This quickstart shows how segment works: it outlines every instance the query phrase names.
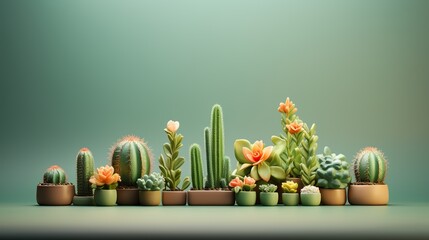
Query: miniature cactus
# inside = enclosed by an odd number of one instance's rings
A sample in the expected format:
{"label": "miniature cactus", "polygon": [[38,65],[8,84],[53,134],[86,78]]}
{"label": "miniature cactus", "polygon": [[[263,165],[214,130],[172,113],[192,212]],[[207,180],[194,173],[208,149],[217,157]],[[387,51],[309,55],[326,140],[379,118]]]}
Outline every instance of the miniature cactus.
{"label": "miniature cactus", "polygon": [[277,190],[277,186],[273,184],[263,184],[259,185],[259,188],[260,192],[275,192]]}
{"label": "miniature cactus", "polygon": [[113,146],[110,159],[115,172],[120,175],[122,180],[120,184],[122,186],[128,186],[135,187],[137,179],[143,175],[151,172],[153,157],[151,152],[144,140],[136,136],[125,136]]}
{"label": "miniature cactus", "polygon": [[65,184],[66,184],[67,179],[66,178],[66,174],[64,170],[60,167],[57,165],[53,165],[47,169],[43,176],[43,183],[60,185]]}
{"label": "miniature cactus", "polygon": [[287,182],[283,182],[281,186],[284,192],[287,193],[296,193],[298,188],[298,183],[291,181],[285,181]]}
{"label": "miniature cactus", "polygon": [[349,173],[349,164],[346,160],[346,157],[342,154],[336,154],[331,152],[330,148],[326,146],[324,149],[324,153],[317,155],[319,160],[320,167],[317,170],[317,185],[318,187],[334,189],[342,188],[346,188],[351,181],[351,177]]}
{"label": "miniature cactus", "polygon": [[156,172],[154,172],[150,174],[151,175],[146,174],[141,178],[137,179],[137,181],[136,182],[139,189],[139,190],[150,191],[159,191],[164,188],[165,184],[165,180],[163,176],[160,174]]}
{"label": "miniature cactus", "polygon": [[387,167],[387,161],[384,156],[384,155],[381,151],[374,147],[367,147],[359,151],[355,158],[353,162],[353,166],[355,177],[357,182],[383,183],[386,175]]}
{"label": "miniature cactus", "polygon": [[94,174],[94,161],[93,156],[91,152],[88,148],[84,148],[80,149],[77,155],[76,165],[77,181],[77,196],[92,196],[93,194],[93,190],[89,181],[90,177]]}
{"label": "miniature cactus", "polygon": [[320,191],[318,187],[311,185],[306,185],[308,186],[304,186],[301,190],[301,194],[311,194],[320,193]]}
{"label": "miniature cactus", "polygon": [[203,188],[203,172],[202,167],[201,150],[199,145],[197,144],[192,144],[190,148],[191,167],[192,179],[192,186],[194,190],[202,190]]}

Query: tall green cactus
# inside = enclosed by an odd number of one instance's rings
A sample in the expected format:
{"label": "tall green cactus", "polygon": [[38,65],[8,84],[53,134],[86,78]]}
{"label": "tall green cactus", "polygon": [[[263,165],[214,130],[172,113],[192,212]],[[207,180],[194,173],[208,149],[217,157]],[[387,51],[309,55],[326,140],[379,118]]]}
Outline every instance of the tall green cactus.
{"label": "tall green cactus", "polygon": [[137,179],[146,174],[150,174],[151,170],[152,170],[153,156],[149,148],[143,139],[136,136],[125,136],[114,145],[111,152],[111,165],[114,169],[114,172],[119,174],[121,178],[120,186],[137,187],[137,182],[136,184]]}
{"label": "tall green cactus", "polygon": [[199,145],[197,144],[192,144],[190,147],[191,168],[191,172],[192,184],[194,190],[202,190],[204,186],[203,185],[203,174],[202,165],[201,150]]}
{"label": "tall green cactus", "polygon": [[56,184],[65,184],[67,179],[66,178],[66,174],[64,170],[60,167],[57,165],[53,165],[47,169],[43,176],[43,183]]}
{"label": "tall green cactus", "polygon": [[319,166],[318,158],[316,153],[318,145],[317,146],[318,137],[316,134],[316,126],[314,123],[309,130],[307,124],[304,124],[303,131],[304,129],[304,138],[299,149],[300,154],[301,152],[301,160],[298,162],[294,162],[295,167],[299,164],[301,176],[301,180],[304,185],[315,185],[317,180],[317,170]]}
{"label": "tall green cactus", "polygon": [[92,196],[93,194],[93,190],[89,181],[90,177],[94,174],[94,160],[93,156],[91,152],[88,148],[83,148],[79,150],[79,151],[76,158],[76,164],[77,186],[77,196]]}
{"label": "tall green cactus", "polygon": [[353,162],[353,166],[355,177],[357,182],[383,183],[386,175],[387,167],[387,161],[384,156],[384,155],[381,151],[374,147],[366,147],[359,151],[355,158]]}
{"label": "tall green cactus", "polygon": [[214,168],[211,154],[210,135],[210,128],[208,127],[207,126],[204,130],[204,134],[205,140],[204,138],[205,143],[206,157],[207,176],[206,185],[205,183],[206,188],[208,188],[212,189],[215,187],[214,178]]}

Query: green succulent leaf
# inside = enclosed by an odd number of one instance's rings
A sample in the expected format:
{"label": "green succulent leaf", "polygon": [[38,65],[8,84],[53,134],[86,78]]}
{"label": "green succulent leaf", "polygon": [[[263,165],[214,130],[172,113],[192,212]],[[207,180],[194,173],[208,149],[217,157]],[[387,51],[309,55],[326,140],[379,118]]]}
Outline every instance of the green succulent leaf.
{"label": "green succulent leaf", "polygon": [[271,176],[271,172],[270,168],[266,162],[262,162],[257,166],[258,168],[258,173],[262,180],[266,181],[267,182],[269,181]]}
{"label": "green succulent leaf", "polygon": [[253,179],[255,179],[255,181],[257,181],[261,179],[258,172],[258,168],[257,166],[253,166],[251,169],[251,170],[250,174]]}
{"label": "green succulent leaf", "polygon": [[177,170],[178,169],[184,164],[185,160],[183,157],[180,157],[178,158],[173,161],[173,166],[172,166],[174,170]]}
{"label": "green succulent leaf", "polygon": [[283,180],[287,178],[286,177],[285,170],[283,168],[276,166],[271,166],[270,168],[271,174],[271,176],[279,180]]}
{"label": "green succulent leaf", "polygon": [[243,153],[243,147],[247,147],[247,148],[251,149],[251,144],[248,140],[244,139],[236,139],[234,143],[234,153],[236,158],[238,162],[243,163],[251,163],[250,161],[246,159]]}

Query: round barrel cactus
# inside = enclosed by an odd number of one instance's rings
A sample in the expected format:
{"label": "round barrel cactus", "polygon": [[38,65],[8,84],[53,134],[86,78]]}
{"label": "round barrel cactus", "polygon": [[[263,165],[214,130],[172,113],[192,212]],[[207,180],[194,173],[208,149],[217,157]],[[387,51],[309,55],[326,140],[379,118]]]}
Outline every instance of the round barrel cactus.
{"label": "round barrel cactus", "polygon": [[355,176],[357,182],[383,183],[386,175],[387,167],[387,161],[385,158],[383,153],[378,149],[374,147],[367,147],[359,151],[354,160],[353,165],[354,172]]}
{"label": "round barrel cactus", "polygon": [[338,154],[332,153],[329,147],[324,147],[324,153],[318,155],[319,165],[320,165],[317,171],[317,186],[323,188],[335,189],[342,188],[346,188],[351,181],[351,177],[349,171],[349,164],[346,160],[346,157],[342,154]]}
{"label": "round barrel cactus", "polygon": [[93,194],[93,190],[89,181],[90,177],[94,174],[94,160],[93,156],[91,152],[88,148],[83,148],[81,149],[80,149],[77,155],[76,163],[77,183],[77,195],[80,196],[92,196]]}
{"label": "round barrel cactus", "polygon": [[49,167],[44,174],[43,179],[43,183],[58,184],[65,184],[66,182],[66,174],[64,170],[60,167],[58,165],[54,165],[50,167]]}

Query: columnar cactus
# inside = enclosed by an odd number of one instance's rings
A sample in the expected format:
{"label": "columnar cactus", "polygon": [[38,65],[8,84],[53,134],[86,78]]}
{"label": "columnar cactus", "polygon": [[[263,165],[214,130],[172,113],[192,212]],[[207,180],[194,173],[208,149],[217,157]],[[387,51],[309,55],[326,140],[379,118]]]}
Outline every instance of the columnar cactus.
{"label": "columnar cactus", "polygon": [[159,191],[164,188],[165,184],[165,180],[163,176],[160,174],[156,172],[154,172],[150,174],[151,175],[146,174],[141,178],[137,179],[137,181],[136,182],[139,189],[139,190],[150,191]]}
{"label": "columnar cactus", "polygon": [[353,166],[355,177],[357,182],[383,183],[386,175],[387,167],[387,161],[384,156],[384,155],[381,151],[374,147],[367,147],[359,151],[355,158],[353,162]]}
{"label": "columnar cactus", "polygon": [[206,154],[206,160],[207,176],[206,185],[205,183],[206,188],[214,188],[215,184],[214,183],[214,176],[213,163],[211,153],[210,137],[211,139],[210,132],[210,128],[208,127],[207,126],[204,130],[204,139]]}
{"label": "columnar cactus", "polygon": [[67,179],[66,178],[66,174],[64,170],[60,167],[57,165],[53,165],[47,169],[43,176],[43,183],[54,184],[66,184]]}
{"label": "columnar cactus", "polygon": [[318,137],[316,134],[316,126],[314,123],[309,130],[307,124],[304,124],[303,131],[304,129],[304,138],[299,149],[300,154],[301,152],[301,157],[300,161],[294,161],[294,168],[299,168],[300,170],[301,180],[304,185],[315,185],[317,180],[316,177],[317,177],[316,172],[319,166],[317,155],[316,153],[317,149],[317,143]]}
{"label": "columnar cactus", "polygon": [[137,186],[136,182],[138,178],[139,178],[145,174],[149,174],[152,169],[153,156],[149,148],[143,139],[136,136],[125,136],[113,146],[111,153],[111,165],[113,166],[115,173],[118,173],[121,177],[122,180],[119,185],[133,187]]}
{"label": "columnar cactus", "polygon": [[202,165],[201,150],[199,145],[197,144],[192,144],[190,148],[191,168],[191,170],[192,186],[194,190],[202,190],[204,186],[203,185],[203,174]]}
{"label": "columnar cactus", "polygon": [[92,196],[93,194],[93,190],[89,181],[90,177],[94,174],[94,160],[93,156],[91,152],[88,148],[83,148],[79,150],[79,151],[76,158],[76,162],[77,184],[77,196]]}
{"label": "columnar cactus", "polygon": [[342,154],[336,154],[331,152],[330,148],[326,146],[324,149],[324,153],[318,155],[317,154],[320,166],[317,170],[317,186],[323,188],[335,189],[342,188],[346,188],[351,181],[351,177],[349,171],[349,163],[346,161],[346,157]]}

